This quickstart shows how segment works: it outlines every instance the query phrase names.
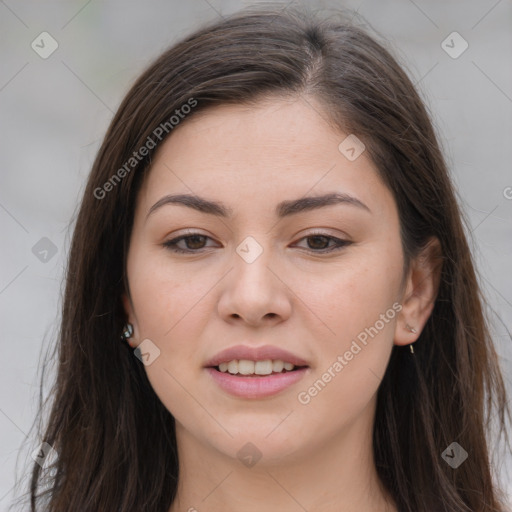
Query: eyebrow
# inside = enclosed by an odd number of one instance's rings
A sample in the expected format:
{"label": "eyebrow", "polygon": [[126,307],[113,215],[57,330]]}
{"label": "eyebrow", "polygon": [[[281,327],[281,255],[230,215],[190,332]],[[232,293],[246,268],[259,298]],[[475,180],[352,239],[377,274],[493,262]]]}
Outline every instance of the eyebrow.
{"label": "eyebrow", "polygon": [[[285,200],[278,204],[274,212],[278,218],[282,218],[317,209],[339,204],[350,205],[371,212],[368,206],[355,197],[345,193],[330,193],[318,196],[310,196],[292,200]],[[179,194],[175,195],[167,195],[158,200],[150,209],[145,219],[164,205],[175,204],[183,205],[196,210],[200,212],[224,218],[231,218],[233,215],[233,210],[221,202],[212,201],[195,195],[185,194]]]}

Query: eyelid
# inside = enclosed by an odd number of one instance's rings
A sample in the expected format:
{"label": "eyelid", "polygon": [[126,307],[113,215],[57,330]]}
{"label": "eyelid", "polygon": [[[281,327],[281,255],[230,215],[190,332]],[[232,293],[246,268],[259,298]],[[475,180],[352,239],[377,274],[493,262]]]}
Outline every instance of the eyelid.
{"label": "eyelid", "polygon": [[347,240],[351,238],[349,236],[347,233],[338,231],[336,234],[331,234],[330,229],[332,232],[332,228],[320,228],[311,228],[303,233],[304,232],[299,232],[298,236],[300,235],[301,238],[305,237],[314,236],[326,236],[339,239],[343,239],[344,236]]}

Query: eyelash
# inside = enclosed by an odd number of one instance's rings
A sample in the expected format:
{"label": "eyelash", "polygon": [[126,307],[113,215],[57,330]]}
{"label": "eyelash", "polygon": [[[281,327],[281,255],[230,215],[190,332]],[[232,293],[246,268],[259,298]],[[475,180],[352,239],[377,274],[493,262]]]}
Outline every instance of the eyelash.
{"label": "eyelash", "polygon": [[[325,233],[320,232],[316,233],[312,233],[300,239],[300,240],[318,237],[326,238],[335,242],[334,246],[328,249],[315,250],[309,249],[304,249],[308,252],[314,254],[324,254],[339,250],[351,244],[352,242],[334,237]],[[178,253],[191,254],[203,252],[205,248],[194,250],[185,250],[177,247],[178,242],[199,236],[208,239],[212,238],[200,233],[190,233],[190,234],[181,236],[165,242],[162,245],[167,249],[173,252]]]}

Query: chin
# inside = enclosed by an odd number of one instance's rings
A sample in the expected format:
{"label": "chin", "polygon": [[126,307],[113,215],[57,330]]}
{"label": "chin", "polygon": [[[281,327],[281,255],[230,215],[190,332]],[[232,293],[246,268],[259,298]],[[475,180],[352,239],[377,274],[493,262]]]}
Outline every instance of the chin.
{"label": "chin", "polygon": [[216,449],[224,453],[230,457],[239,459],[243,464],[246,457],[254,459],[258,459],[258,466],[266,465],[270,466],[275,465],[282,464],[285,458],[292,460],[304,449],[306,441],[304,438],[298,438],[297,435],[284,428],[278,432],[280,427],[272,431],[277,426],[275,422],[271,428],[267,428],[267,425],[260,428],[255,427],[247,428],[247,424],[241,427],[238,434],[230,430],[234,438],[224,437],[221,443],[217,443]]}

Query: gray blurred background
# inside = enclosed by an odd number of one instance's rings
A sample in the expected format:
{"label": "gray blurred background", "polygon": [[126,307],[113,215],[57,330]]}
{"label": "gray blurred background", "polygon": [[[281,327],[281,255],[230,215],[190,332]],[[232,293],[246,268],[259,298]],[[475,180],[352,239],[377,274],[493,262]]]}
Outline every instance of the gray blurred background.
{"label": "gray blurred background", "polygon": [[[0,0],[0,219],[2,246],[0,257],[0,344],[6,358],[0,362],[0,511],[4,511],[21,490],[14,488],[15,476],[23,478],[33,450],[41,443],[31,432],[40,389],[40,360],[57,335],[63,275],[74,214],[90,168],[110,119],[130,85],[151,60],[178,39],[207,22],[239,10],[250,2],[223,0],[153,1],[88,0],[48,1]],[[394,52],[413,78],[432,113],[467,218],[473,251],[489,303],[497,347],[510,391],[512,378],[511,345],[507,330],[512,331],[512,94],[512,0],[431,1],[423,0],[314,1],[315,8],[344,6],[355,10],[394,47]],[[495,465],[508,492],[512,496],[512,464],[508,458],[504,467]],[[281,6],[301,5],[292,0]]]}

